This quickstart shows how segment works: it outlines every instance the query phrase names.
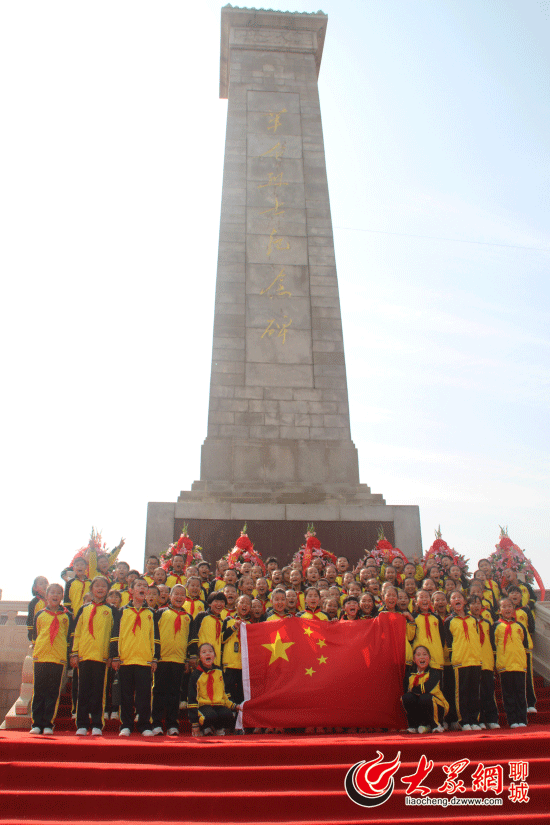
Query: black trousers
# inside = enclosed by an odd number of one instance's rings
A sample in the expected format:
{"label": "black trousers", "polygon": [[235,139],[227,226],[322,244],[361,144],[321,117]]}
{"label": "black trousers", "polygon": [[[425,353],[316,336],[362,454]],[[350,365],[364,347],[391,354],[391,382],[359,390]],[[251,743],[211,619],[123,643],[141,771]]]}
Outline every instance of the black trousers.
{"label": "black trousers", "polygon": [[480,687],[481,665],[477,666],[468,666],[462,667],[458,666],[454,668],[455,676],[455,704],[458,721],[462,724],[466,724],[470,725],[478,723],[480,708]]}
{"label": "black trousers", "polygon": [[203,729],[209,727],[214,729],[225,728],[234,728],[234,716],[232,711],[227,707],[219,705],[203,705],[199,707],[199,720],[202,715],[204,720],[202,724]]}
{"label": "black trousers", "polygon": [[179,706],[181,685],[185,667],[184,663],[166,661],[162,661],[157,664],[154,681],[152,711],[153,727],[162,727],[162,721],[165,720],[167,729],[178,727]]}
{"label": "black trousers", "polygon": [[526,685],[526,698],[528,707],[535,707],[536,703],[536,695],[534,689],[532,659],[532,651],[527,651],[527,662]]}
{"label": "black trousers", "polygon": [[236,704],[242,704],[244,697],[242,679],[242,670],[235,668],[226,668],[223,674],[225,691],[228,697]]}
{"label": "black trousers", "polygon": [[520,723],[527,724],[526,679],[526,674],[522,671],[505,671],[500,673],[500,678],[503,704],[507,719],[509,725]]}
{"label": "black trousers", "polygon": [[450,725],[457,721],[455,694],[455,675],[452,665],[444,665],[442,691],[449,705],[449,710],[446,717],[446,721]]}
{"label": "black trousers", "polygon": [[482,669],[481,673],[480,688],[480,712],[479,721],[487,724],[498,723],[499,714],[495,699],[494,684],[494,671],[490,670]]}
{"label": "black trousers", "polygon": [[152,673],[150,665],[121,665],[119,669],[119,675],[121,691],[121,728],[127,728],[133,730],[135,713],[138,717],[137,726],[139,733],[151,728],[151,707]]}
{"label": "black trousers", "polygon": [[53,728],[53,722],[56,716],[64,667],[63,664],[47,662],[34,662],[34,684],[31,713],[32,717],[32,727],[37,727],[42,731],[46,728]]}
{"label": "black trousers", "polygon": [[443,719],[444,713],[444,708],[436,704],[433,696],[429,693],[423,694],[419,694],[412,692],[407,692],[402,697],[402,702],[407,718],[409,728],[417,728],[420,726],[427,726],[434,727],[440,724]]}
{"label": "black trousers", "polygon": [[78,668],[79,673],[78,684],[78,693],[76,723],[77,728],[88,728],[91,716],[91,727],[102,729],[103,725],[104,700],[106,681],[106,666],[105,662],[86,660],[79,662]]}

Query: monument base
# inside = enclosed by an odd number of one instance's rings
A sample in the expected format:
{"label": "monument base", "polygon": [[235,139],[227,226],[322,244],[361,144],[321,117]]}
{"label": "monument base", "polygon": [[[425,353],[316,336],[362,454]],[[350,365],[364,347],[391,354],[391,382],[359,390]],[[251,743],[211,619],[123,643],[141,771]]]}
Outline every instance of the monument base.
{"label": "monument base", "polygon": [[150,502],[148,508],[145,557],[164,552],[172,542],[179,538],[184,522],[188,524],[189,534],[195,543],[202,547],[204,557],[212,563],[225,554],[233,547],[245,521],[248,526],[248,534],[264,559],[270,555],[276,555],[281,565],[288,564],[296,551],[303,543],[308,522],[313,522],[323,547],[337,555],[345,555],[353,563],[374,547],[381,525],[388,540],[398,547],[410,558],[422,555],[419,507],[415,505],[398,505],[351,503],[336,500],[316,503],[260,503],[214,500],[181,500],[176,503]]}

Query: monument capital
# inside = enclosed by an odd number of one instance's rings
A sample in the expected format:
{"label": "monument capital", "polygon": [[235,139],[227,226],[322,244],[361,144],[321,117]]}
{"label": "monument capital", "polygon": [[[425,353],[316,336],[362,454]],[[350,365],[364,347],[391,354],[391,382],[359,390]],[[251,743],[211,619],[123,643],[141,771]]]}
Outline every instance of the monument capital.
{"label": "monument capital", "polygon": [[234,7],[229,4],[222,8],[221,21],[220,86],[220,98],[224,99],[228,98],[229,84],[230,52],[236,50],[278,51],[310,54],[314,56],[318,76],[321,62],[328,16],[321,11],[314,13],[298,13],[259,9]]}

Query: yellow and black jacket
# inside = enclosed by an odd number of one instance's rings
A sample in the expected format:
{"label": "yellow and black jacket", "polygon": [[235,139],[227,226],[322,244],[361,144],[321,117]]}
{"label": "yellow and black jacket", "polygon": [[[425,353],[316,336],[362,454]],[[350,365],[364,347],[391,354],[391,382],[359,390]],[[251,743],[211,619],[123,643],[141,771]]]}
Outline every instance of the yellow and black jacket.
{"label": "yellow and black jacket", "polygon": [[186,660],[190,628],[192,621],[191,616],[184,610],[177,610],[172,607],[167,607],[158,611],[158,626],[160,637],[160,661],[167,662],[177,662],[182,663]]}
{"label": "yellow and black jacket", "polygon": [[215,665],[209,670],[204,669],[200,663],[190,676],[188,688],[188,717],[192,725],[203,721],[200,711],[201,706],[207,705],[212,706],[223,706],[233,710],[237,707],[228,697],[225,691],[222,668]]}
{"label": "yellow and black jacket", "polygon": [[33,655],[33,662],[48,662],[66,665],[67,661],[70,635],[71,617],[69,612],[61,607],[56,612],[44,608],[35,615],[33,627],[33,638],[34,642]]}
{"label": "yellow and black jacket", "polygon": [[222,654],[222,659],[223,669],[229,668],[236,669],[242,669],[241,647],[240,636],[240,626],[235,628],[235,617],[227,617],[223,623],[223,632],[224,640]]}
{"label": "yellow and black jacket", "polygon": [[[88,575],[91,580],[99,573],[97,566],[97,559],[98,555],[96,550],[90,550],[88,557]],[[122,547],[117,547],[107,554],[109,559],[109,568],[112,567],[118,556],[121,551]]]}
{"label": "yellow and black jacket", "polygon": [[27,623],[27,632],[29,641],[33,641],[33,630],[35,617],[39,611],[45,609],[45,602],[42,596],[38,595],[35,595],[28,605]]}
{"label": "yellow and black jacket", "polygon": [[142,606],[139,610],[128,604],[115,616],[110,645],[110,658],[115,659],[120,657],[121,665],[150,665],[153,660],[160,660],[160,641],[158,631],[158,620],[155,612],[146,606]]}
{"label": "yellow and black jacket", "polygon": [[185,574],[177,575],[173,573],[167,577],[166,584],[170,589],[176,585],[181,585],[185,587],[186,585],[187,578]]}
{"label": "yellow and black jacket", "polygon": [[445,623],[445,635],[446,643],[451,655],[451,662],[454,667],[460,667],[481,666],[482,654],[477,620],[468,613],[464,619],[451,612]]}
{"label": "yellow and black jacket", "polygon": [[329,621],[329,617],[319,608],[314,611],[307,609],[303,611],[296,613],[297,617],[308,620],[312,620]]}
{"label": "yellow and black jacket", "polygon": [[496,655],[496,668],[498,672],[509,671],[527,672],[527,650],[528,646],[527,633],[519,622],[514,620],[508,622],[499,618],[491,628],[491,642]]}
{"label": "yellow and black jacket", "polygon": [[[204,643],[208,643],[213,646],[216,656],[216,665],[221,665],[222,644],[233,632],[230,628],[223,631],[223,620],[215,616],[207,611],[198,614],[195,618],[191,627],[188,651],[188,655],[198,658],[200,646]],[[224,631],[226,635],[224,639]]]}
{"label": "yellow and black jacket", "polygon": [[491,639],[491,631],[492,623],[486,619],[481,617],[478,621],[480,639],[482,662],[482,670],[494,671],[495,662]]}
{"label": "yellow and black jacket", "polygon": [[206,612],[206,604],[203,599],[199,598],[194,599],[188,596],[183,605],[183,609],[190,614],[191,618],[193,619],[201,612]]}
{"label": "yellow and black jacket", "polygon": [[430,667],[440,669],[444,668],[445,660],[444,652],[445,638],[444,626],[440,617],[429,610],[426,614],[418,612],[413,615],[416,627],[416,633],[412,647],[413,651],[419,646],[425,646],[430,652]]}
{"label": "yellow and black jacket", "polygon": [[66,583],[63,603],[65,608],[69,610],[75,618],[82,606],[84,597],[90,591],[91,581],[89,578],[82,580],[75,578],[70,580]]}
{"label": "yellow and black jacket", "polygon": [[114,621],[114,611],[112,607],[104,602],[100,603],[91,602],[82,606],[76,617],[72,637],[72,653],[79,656],[81,660],[104,662],[109,658],[109,650]]}
{"label": "yellow and black jacket", "polygon": [[524,628],[527,633],[528,647],[529,651],[533,649],[533,643],[532,636],[535,631],[535,621],[532,610],[528,607],[523,607],[519,608],[516,608],[514,617]]}
{"label": "yellow and black jacket", "polygon": [[[408,692],[420,695],[431,693],[432,695],[434,704],[443,708],[446,714],[449,709],[449,705],[442,692],[440,685],[441,676],[437,669],[428,668],[422,673],[412,672],[409,676],[404,678],[404,693]],[[435,712],[433,718],[437,718]]]}

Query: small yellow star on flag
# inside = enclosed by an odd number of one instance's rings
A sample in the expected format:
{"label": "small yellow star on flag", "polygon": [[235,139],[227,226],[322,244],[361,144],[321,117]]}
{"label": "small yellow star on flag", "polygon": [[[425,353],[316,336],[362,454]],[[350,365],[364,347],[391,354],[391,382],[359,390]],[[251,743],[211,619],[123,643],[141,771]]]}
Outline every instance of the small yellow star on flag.
{"label": "small yellow star on flag", "polygon": [[313,676],[313,675],[315,672],[312,667],[306,669],[306,675]]}
{"label": "small yellow star on flag", "polygon": [[271,644],[263,644],[262,646],[271,651],[271,658],[268,664],[270,665],[278,659],[281,658],[287,661],[289,661],[286,650],[295,643],[293,642],[288,642],[286,643],[282,641],[279,630],[277,631],[275,639]]}
{"label": "small yellow star on flag", "polygon": [[323,656],[322,656],[318,658],[319,665],[327,662],[327,657]]}
{"label": "small yellow star on flag", "polygon": [[313,632],[312,628],[311,627],[307,627],[304,629],[304,633],[309,636],[311,636]]}
{"label": "small yellow star on flag", "polygon": [[325,640],[321,639],[319,639],[316,643],[318,646],[322,648],[322,647],[326,646],[326,644]]}

